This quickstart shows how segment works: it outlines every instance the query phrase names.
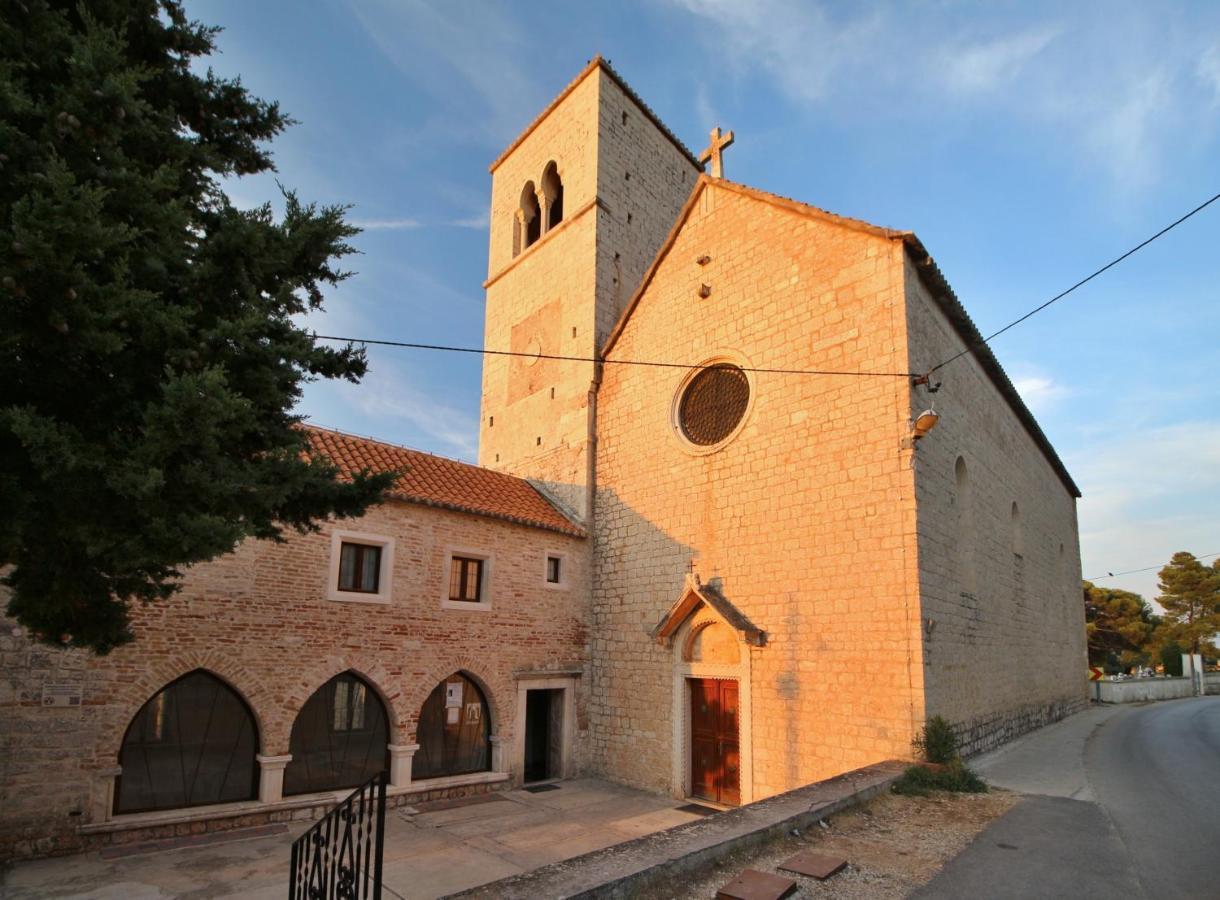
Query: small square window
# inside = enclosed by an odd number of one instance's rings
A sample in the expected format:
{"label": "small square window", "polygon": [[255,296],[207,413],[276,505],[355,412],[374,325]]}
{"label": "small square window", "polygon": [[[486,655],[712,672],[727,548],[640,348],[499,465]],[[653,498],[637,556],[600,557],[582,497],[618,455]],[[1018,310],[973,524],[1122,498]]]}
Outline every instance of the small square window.
{"label": "small square window", "polygon": [[464,602],[477,603],[481,601],[481,596],[484,560],[457,556],[452,556],[451,562],[449,600],[455,602]]}
{"label": "small square window", "polygon": [[347,592],[378,593],[381,562],[382,547],[348,542],[342,542],[341,547],[338,583],[338,590]]}
{"label": "small square window", "polygon": [[559,584],[561,581],[561,558],[554,556],[548,556],[546,564],[546,581],[551,584]]}

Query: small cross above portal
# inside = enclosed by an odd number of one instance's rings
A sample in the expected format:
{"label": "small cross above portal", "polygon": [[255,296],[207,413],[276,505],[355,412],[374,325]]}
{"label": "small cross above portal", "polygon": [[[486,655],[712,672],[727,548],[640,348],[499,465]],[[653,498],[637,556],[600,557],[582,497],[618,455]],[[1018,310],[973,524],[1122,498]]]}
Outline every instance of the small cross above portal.
{"label": "small cross above portal", "polygon": [[699,160],[702,164],[711,161],[711,176],[719,178],[723,176],[722,151],[731,145],[735,139],[732,130],[723,135],[718,125],[710,133],[710,145],[701,153]]}

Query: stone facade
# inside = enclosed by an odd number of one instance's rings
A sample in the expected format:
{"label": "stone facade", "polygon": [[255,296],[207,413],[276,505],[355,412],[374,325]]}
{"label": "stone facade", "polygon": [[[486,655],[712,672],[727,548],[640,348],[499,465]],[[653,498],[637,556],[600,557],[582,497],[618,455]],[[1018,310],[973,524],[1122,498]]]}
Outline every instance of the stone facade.
{"label": "stone facade", "polygon": [[[1074,711],[1087,702],[1074,485],[997,367],[986,373],[973,355],[936,376],[941,424],[922,444],[911,439],[911,423],[933,396],[895,373],[922,372],[963,349],[969,336],[951,322],[928,288],[949,289],[914,263],[922,249],[911,235],[866,225],[720,180],[704,178],[691,199],[678,228],[612,339],[599,396],[592,695],[594,758],[614,778],[680,795],[690,789],[682,727],[671,727],[684,708],[670,650],[647,641],[645,633],[674,600],[690,563],[767,636],[765,646],[748,646],[750,702],[740,730],[752,753],[741,765],[753,796],[767,796],[854,767],[907,753],[926,716],[941,714],[956,725],[966,752],[977,752]],[[667,357],[698,365],[724,361],[752,370],[750,404],[739,432],[709,451],[683,439],[673,419],[688,371],[614,365],[613,360]],[[882,375],[804,376],[764,370],[812,369]],[[961,456],[976,485],[956,485]]]}
{"label": "stone facade", "polygon": [[[168,602],[133,608],[136,640],[103,657],[34,645],[7,621],[3,627],[4,678],[0,681],[0,809],[0,857],[76,849],[93,844],[280,820],[334,802],[330,794],[317,800],[239,804],[227,816],[208,806],[187,810],[189,820],[165,826],[162,813],[120,817],[129,827],[111,832],[114,782],[124,733],[140,707],[169,682],[199,667],[219,676],[245,700],[257,720],[260,756],[271,758],[287,756],[292,722],[309,696],[337,673],[356,671],[379,695],[389,716],[391,748],[407,748],[390,793],[413,797],[474,789],[472,785],[409,783],[410,757],[419,709],[436,684],[458,670],[477,681],[488,703],[493,741],[492,771],[484,781],[521,781],[521,760],[511,752],[519,722],[518,684],[547,675],[571,677],[578,703],[569,770],[582,768],[587,744],[586,715],[575,676],[587,662],[588,572],[585,539],[478,516],[390,500],[359,519],[328,524],[320,533],[290,537],[285,544],[249,541],[231,555],[189,570],[181,594]],[[386,603],[330,600],[332,536],[335,531],[388,538],[394,543],[391,595]],[[443,608],[449,582],[445,554],[456,548],[489,556],[488,608],[466,610]],[[568,567],[562,589],[545,584],[545,555],[560,554]],[[50,685],[70,688],[82,701],[71,708],[43,707]]]}
{"label": "stone facade", "polygon": [[[1080,563],[1074,485],[1066,484],[974,356],[967,355],[933,376],[943,384],[935,396],[916,388],[911,401],[915,414],[934,399],[941,417],[934,433],[919,444],[915,465],[920,592],[924,632],[924,676],[929,714],[939,714],[960,727],[964,746],[975,753],[1087,705],[1085,632],[1080,594]],[[912,371],[923,371],[961,351],[963,343],[909,259],[905,264],[906,308]]]}
{"label": "stone facade", "polygon": [[[674,400],[687,371],[607,364],[600,392],[594,590],[592,709],[595,759],[613,776],[651,789],[682,792],[672,780],[672,657],[647,634],[676,597],[693,556],[696,570],[766,634],[766,646],[751,647],[753,796],[763,797],[872,762],[909,754],[912,732],[923,721],[922,671],[907,664],[920,653],[913,473],[901,444],[909,429],[906,379],[813,377],[758,372],[751,376],[752,403],[740,433],[710,453],[689,445],[671,424]],[[756,369],[907,370],[900,247],[891,241],[791,212],[707,179],[610,352],[608,359],[677,359],[699,364],[722,359]]]}
{"label": "stone facade", "polygon": [[[678,145],[605,66],[591,63],[493,166],[485,347],[546,356],[577,357],[567,360],[488,356],[484,362],[479,464],[532,479],[582,520],[587,519],[592,440],[590,402],[596,373],[592,362],[640,277],[661,244],[695,182],[698,170],[688,151]],[[514,231],[525,186],[539,184],[550,163],[555,163],[563,186],[564,219],[544,230],[536,243],[523,249],[516,245]]]}
{"label": "stone facade", "polygon": [[[927,716],[944,715],[972,753],[1067,714],[1087,702],[1074,485],[988,349],[968,354],[934,375],[935,393],[911,380],[979,337],[917,239],[702,174],[694,158],[603,61],[595,59],[493,164],[485,347],[524,355],[484,357],[479,469],[470,466],[470,496],[514,496],[520,514],[505,519],[464,505],[451,468],[416,461],[417,502],[389,501],[354,523],[338,523],[278,545],[250,541],[229,557],[193,568],[178,599],[135,610],[136,642],[102,658],[34,646],[8,623],[0,634],[0,855],[50,853],[93,844],[315,815],[334,795],[283,800],[278,782],[296,713],[316,689],[337,673],[356,671],[383,699],[391,722],[392,794],[397,800],[477,790],[522,780],[526,691],[564,690],[564,775],[585,771],[681,797],[691,793],[693,681],[736,682],[739,799],[745,803],[889,758],[906,757]],[[118,748],[135,713],[169,681],[200,667],[223,679],[245,699],[257,719],[263,790],[259,802],[151,816],[112,814]],[[492,772],[455,781],[409,782],[420,706],[441,680],[460,670],[487,695],[493,738]],[[677,427],[679,397],[704,365],[737,365],[750,390],[743,417],[724,441],[698,446]],[[335,528],[393,541],[393,584],[384,604],[333,600]],[[446,603],[449,550],[489,557],[491,603],[476,608]],[[360,468],[359,440],[331,433],[321,448]],[[935,400],[941,423],[922,441],[912,439],[912,419]],[[545,556],[564,558],[564,585],[545,584]],[[525,213],[549,217],[531,242]],[[386,468],[402,469],[386,445],[376,445]],[[682,367],[624,365],[625,360],[681,363]]]}

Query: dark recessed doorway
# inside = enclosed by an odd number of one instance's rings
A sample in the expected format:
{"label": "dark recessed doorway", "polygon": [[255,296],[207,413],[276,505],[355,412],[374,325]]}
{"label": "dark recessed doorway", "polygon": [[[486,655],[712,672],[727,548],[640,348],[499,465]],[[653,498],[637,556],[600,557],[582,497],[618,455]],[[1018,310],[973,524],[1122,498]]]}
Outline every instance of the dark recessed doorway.
{"label": "dark recessed doorway", "polygon": [[562,689],[531,689],[526,692],[526,719],[524,759],[524,781],[528,783],[562,777],[562,746],[564,693]]}

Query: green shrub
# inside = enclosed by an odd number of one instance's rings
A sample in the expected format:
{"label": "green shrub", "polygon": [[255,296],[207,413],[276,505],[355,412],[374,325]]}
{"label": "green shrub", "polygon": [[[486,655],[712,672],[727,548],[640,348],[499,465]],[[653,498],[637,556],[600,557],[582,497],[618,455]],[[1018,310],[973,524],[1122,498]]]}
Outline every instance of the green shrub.
{"label": "green shrub", "polygon": [[897,794],[917,796],[926,796],[935,791],[974,793],[987,792],[988,788],[985,782],[975,773],[966,767],[960,758],[955,758],[942,769],[935,769],[920,765],[910,766],[892,787],[892,791]]}
{"label": "green shrub", "polygon": [[936,715],[927,720],[925,727],[913,742],[916,750],[927,762],[939,764],[948,764],[958,757],[956,739],[951,726],[942,716]]}

